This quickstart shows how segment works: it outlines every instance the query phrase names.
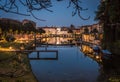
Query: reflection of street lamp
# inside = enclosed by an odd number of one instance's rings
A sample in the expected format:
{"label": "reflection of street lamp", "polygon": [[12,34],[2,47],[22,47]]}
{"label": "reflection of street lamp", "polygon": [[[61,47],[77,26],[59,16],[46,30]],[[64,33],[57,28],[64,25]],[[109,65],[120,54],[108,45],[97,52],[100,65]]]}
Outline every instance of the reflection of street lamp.
{"label": "reflection of street lamp", "polygon": [[96,58],[97,59],[101,58],[97,55]]}
{"label": "reflection of street lamp", "polygon": [[57,44],[57,33],[58,31],[56,27],[55,39],[55,43]]}

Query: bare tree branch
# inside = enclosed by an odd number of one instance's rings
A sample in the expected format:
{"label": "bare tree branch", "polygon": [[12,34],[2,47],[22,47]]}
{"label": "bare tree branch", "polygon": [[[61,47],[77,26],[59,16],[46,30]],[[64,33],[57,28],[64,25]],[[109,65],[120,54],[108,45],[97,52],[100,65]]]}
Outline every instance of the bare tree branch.
{"label": "bare tree branch", "polygon": [[2,11],[12,13],[25,16],[30,16],[30,14],[26,14],[14,11],[7,10],[3,8],[0,8],[0,10],[4,10]]}
{"label": "bare tree branch", "polygon": [[35,16],[32,12],[30,12],[33,17],[38,20],[42,21],[46,21],[47,20],[40,19]]}
{"label": "bare tree branch", "polygon": [[79,0],[72,0],[69,2],[69,6],[67,7],[70,7],[72,5],[74,9],[73,13],[72,11],[72,16],[75,16],[77,13],[79,17],[84,20],[88,20],[90,17],[90,16],[86,18],[83,18],[81,15],[81,11],[89,10],[86,8],[87,9],[83,9],[80,5],[80,3],[83,3]]}
{"label": "bare tree branch", "polygon": [[[12,13],[21,15],[26,16],[30,16],[31,15],[36,19],[42,21],[46,21],[41,19],[40,19],[35,16],[33,12],[34,11],[46,10],[50,12],[54,12],[48,8],[52,7],[52,0],[0,0],[0,10],[4,11],[8,13]],[[90,18],[91,17],[85,18],[84,19],[81,15],[81,11],[87,10],[88,9],[83,9],[80,5],[81,1],[79,0],[69,0],[68,7],[66,8],[73,7],[72,17],[73,16],[78,15],[81,19],[86,20]],[[24,13],[22,13],[21,9],[20,11],[21,7],[21,6],[18,5],[22,5],[24,8],[25,6],[26,12],[30,12],[28,14]],[[65,1],[63,0],[55,0],[59,2],[60,1]]]}

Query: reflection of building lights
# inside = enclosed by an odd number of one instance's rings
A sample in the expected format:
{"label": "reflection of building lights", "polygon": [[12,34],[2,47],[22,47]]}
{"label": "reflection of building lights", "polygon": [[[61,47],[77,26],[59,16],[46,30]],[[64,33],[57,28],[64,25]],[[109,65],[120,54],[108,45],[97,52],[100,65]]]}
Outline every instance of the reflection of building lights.
{"label": "reflection of building lights", "polygon": [[17,40],[14,41],[17,42]]}
{"label": "reflection of building lights", "polygon": [[93,52],[93,50],[88,46],[83,45],[82,48],[84,53],[86,51],[89,52]]}
{"label": "reflection of building lights", "polygon": [[36,44],[31,45],[34,47],[35,45]]}
{"label": "reflection of building lights", "polygon": [[16,49],[12,49],[14,48],[10,46],[9,48],[0,48],[0,51],[9,51],[14,50]]}
{"label": "reflection of building lights", "polygon": [[101,57],[97,56],[96,55],[96,59],[99,59]]}
{"label": "reflection of building lights", "polygon": [[20,49],[23,50],[24,48],[24,46],[21,46]]}
{"label": "reflection of building lights", "polygon": [[10,49],[12,49],[11,45],[9,48]]}
{"label": "reflection of building lights", "polygon": [[23,43],[23,41],[20,41],[20,43]]}
{"label": "reflection of building lights", "polygon": [[25,42],[28,43],[28,41]]}
{"label": "reflection of building lights", "polygon": [[60,42],[55,43],[58,44],[60,44]]}

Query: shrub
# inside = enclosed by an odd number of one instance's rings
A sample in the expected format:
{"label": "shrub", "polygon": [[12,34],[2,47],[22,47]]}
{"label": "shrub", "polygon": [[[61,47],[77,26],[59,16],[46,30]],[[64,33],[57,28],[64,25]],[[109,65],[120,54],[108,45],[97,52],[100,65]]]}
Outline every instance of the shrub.
{"label": "shrub", "polygon": [[5,39],[7,42],[14,42],[15,41],[15,37],[11,35],[7,35]]}

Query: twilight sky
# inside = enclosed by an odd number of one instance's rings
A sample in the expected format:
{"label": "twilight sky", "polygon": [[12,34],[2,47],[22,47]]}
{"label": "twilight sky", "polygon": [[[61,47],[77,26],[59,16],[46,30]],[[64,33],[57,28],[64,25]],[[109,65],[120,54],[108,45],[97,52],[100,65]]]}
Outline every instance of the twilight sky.
{"label": "twilight sky", "polygon": [[[2,11],[0,11],[0,18],[10,18],[20,20],[20,21],[24,19],[28,19],[33,21],[36,22],[37,26],[70,26],[72,24],[76,26],[87,25],[93,24],[97,22],[95,21],[94,20],[95,14],[95,10],[97,10],[97,6],[99,5],[100,1],[101,0],[80,0],[82,1],[81,6],[84,8],[88,8],[88,10],[87,11],[83,11],[81,12],[81,16],[85,17],[83,18],[88,18],[86,17],[90,16],[90,19],[88,20],[83,20],[78,17],[78,15],[77,15],[73,17],[72,16],[72,7],[68,8],[67,9],[68,4],[68,0],[65,0],[61,2],[56,2],[55,0],[51,0],[53,1],[53,7],[49,8],[52,10],[53,10],[53,12],[49,12],[45,10],[43,10],[35,12],[34,13],[38,18],[46,20],[47,21],[41,21],[37,20],[31,16],[26,16],[28,17],[19,15],[8,13],[6,13]],[[25,10],[25,8],[23,8],[20,4],[21,10],[21,11],[27,13]]]}

